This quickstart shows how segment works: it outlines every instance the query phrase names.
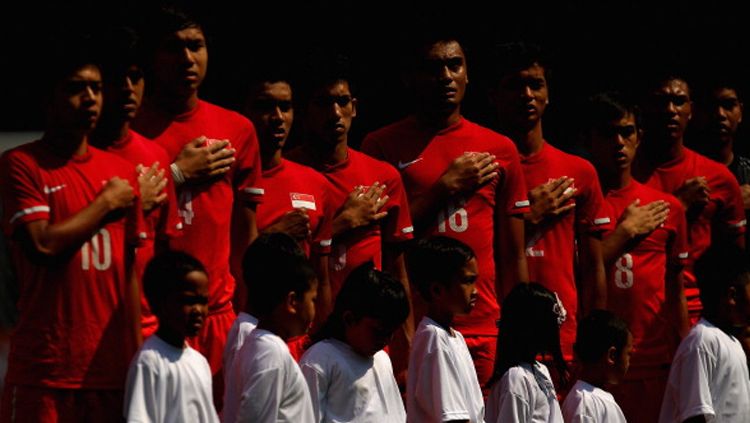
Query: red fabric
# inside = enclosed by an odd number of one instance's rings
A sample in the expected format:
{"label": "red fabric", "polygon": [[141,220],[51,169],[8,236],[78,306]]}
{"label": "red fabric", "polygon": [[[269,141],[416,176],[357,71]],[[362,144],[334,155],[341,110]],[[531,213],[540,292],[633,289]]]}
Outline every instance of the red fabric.
{"label": "red fabric", "polygon": [[[688,179],[702,176],[707,179],[710,191],[710,200],[694,221],[688,222],[688,236],[690,247],[690,259],[691,263],[698,259],[711,244],[712,237],[722,233],[737,234],[744,234],[746,222],[739,183],[725,166],[687,148],[683,147],[678,158],[648,172],[640,172],[637,176],[640,182],[652,188],[672,194]],[[686,280],[685,292],[691,317],[698,318],[701,308],[697,284],[690,280]]]}
{"label": "red fabric", "polygon": [[452,237],[465,243],[473,249],[477,257],[479,272],[477,283],[478,297],[476,305],[469,316],[456,316],[454,326],[464,335],[497,335],[495,323],[499,316],[499,308],[496,292],[496,269],[502,269],[504,265],[495,263],[495,221],[502,216],[521,214],[528,210],[527,194],[516,148],[508,138],[482,127],[462,118],[457,124],[438,132],[428,132],[419,128],[413,116],[368,134],[363,143],[363,151],[400,168],[406,191],[412,199],[424,194],[440,177],[452,162],[466,152],[488,152],[494,154],[500,166],[501,177],[485,185],[467,198],[457,198],[440,213],[437,220],[427,229],[425,235],[443,235]]}
{"label": "red fabric", "polygon": [[200,100],[198,106],[189,112],[178,116],[168,116],[146,102],[134,123],[134,129],[147,138],[155,141],[167,151],[172,162],[187,143],[200,136],[212,139],[228,139],[235,150],[235,161],[230,171],[221,178],[197,184],[185,184],[178,188],[179,207],[184,226],[183,235],[171,243],[172,248],[185,251],[199,259],[207,269],[209,276],[209,306],[211,310],[220,309],[232,300],[236,283],[229,270],[231,218],[235,195],[249,202],[260,202],[261,195],[256,185],[261,173],[259,148],[254,128],[249,120],[236,113]]}
{"label": "red fabric", "polygon": [[[142,275],[149,260],[154,256],[156,239],[168,240],[181,235],[182,223],[178,213],[177,197],[170,169],[170,160],[163,148],[154,143],[149,141],[133,131],[129,131],[128,135],[111,146],[106,150],[132,163],[134,168],[139,164],[148,169],[154,162],[159,162],[159,168],[164,171],[168,183],[166,188],[167,198],[162,205],[153,209],[146,213],[146,222],[148,230],[148,237],[140,248],[136,250],[135,266],[138,279],[142,285]],[[141,291],[142,335],[144,340],[155,332],[158,327],[158,320],[152,312],[143,292],[141,284]]]}
{"label": "red fabric", "polygon": [[607,269],[608,291],[608,308],[626,321],[633,336],[634,351],[631,357],[631,364],[635,366],[670,364],[674,352],[679,342],[679,335],[676,328],[669,320],[669,312],[663,309],[665,298],[665,280],[668,263],[677,263],[684,265],[688,261],[687,225],[683,208],[680,202],[674,197],[633,181],[622,189],[609,191],[605,199],[612,208],[612,214],[619,219],[626,208],[636,199],[640,199],[642,206],[660,200],[668,201],[670,213],[666,222],[647,236],[628,248],[615,264]]}
{"label": "red fabric", "polygon": [[482,390],[483,395],[486,399],[491,390],[491,386],[486,386],[493,374],[494,370],[497,342],[497,336],[466,336],[465,339],[467,346],[472,357],[477,374],[478,381]]}
{"label": "red fabric", "polygon": [[605,230],[612,227],[613,220],[608,214],[608,208],[604,206],[604,201],[596,171],[589,162],[581,158],[564,152],[545,142],[539,153],[520,159],[527,187],[531,189],[565,175],[575,180],[571,187],[579,191],[569,202],[576,204],[574,209],[554,219],[548,219],[537,225],[526,223],[526,251],[530,280],[538,282],[552,291],[557,293],[567,312],[567,318],[561,329],[561,348],[567,360],[572,359],[577,326],[578,300],[575,269],[576,255],[575,237],[577,233],[589,233]]}
{"label": "red fabric", "polygon": [[[332,296],[334,300],[349,273],[357,267],[368,261],[373,261],[379,270],[382,266],[382,242],[398,243],[411,239],[413,230],[406,195],[398,172],[386,163],[374,159],[353,149],[349,148],[347,152],[348,156],[345,161],[334,166],[328,166],[302,161],[323,174],[330,184],[330,199],[337,209],[343,206],[349,194],[358,186],[370,187],[376,182],[387,185],[385,194],[390,198],[381,210],[388,213],[387,217],[381,220],[381,224],[361,228],[333,240],[330,261],[330,279]],[[299,157],[300,160],[310,159]]]}
{"label": "red fabric", "polygon": [[290,353],[296,362],[299,362],[305,352],[312,344],[312,340],[308,334],[304,334],[290,339],[286,343],[289,349]]}
{"label": "red fabric", "polygon": [[14,423],[18,422],[31,423],[83,423],[116,422],[124,421],[123,412],[124,393],[122,389],[114,390],[89,390],[55,389],[17,385],[7,385],[3,393],[0,409],[0,423]]}
{"label": "red fabric", "polygon": [[669,370],[668,366],[638,369],[631,366],[626,378],[617,385],[608,388],[616,400],[628,422],[654,422],[658,421],[665,390],[668,382]]}
{"label": "red fabric", "polygon": [[101,191],[103,184],[115,176],[128,180],[137,191],[136,174],[131,164],[112,154],[90,147],[85,155],[68,158],[55,156],[44,142],[39,141],[8,151],[0,161],[0,195],[2,199],[3,225],[9,240],[13,262],[20,286],[19,319],[11,340],[7,379],[7,383],[60,388],[120,389],[123,385],[134,346],[122,345],[129,327],[123,305],[128,283],[126,279],[126,250],[139,243],[146,230],[138,200],[128,211],[111,213],[103,222],[95,235],[78,249],[43,262],[29,256],[11,235],[20,226],[38,220],[47,220],[51,225],[63,222],[90,205]]}
{"label": "red fabric", "polygon": [[279,166],[263,171],[261,180],[257,184],[264,192],[263,203],[258,206],[256,218],[258,230],[262,231],[288,212],[296,208],[304,207],[310,219],[311,239],[305,241],[301,244],[305,252],[309,257],[311,250],[319,254],[328,254],[331,250],[332,229],[331,225],[334,212],[341,204],[334,205],[329,198],[328,182],[322,175],[311,168],[283,159]]}

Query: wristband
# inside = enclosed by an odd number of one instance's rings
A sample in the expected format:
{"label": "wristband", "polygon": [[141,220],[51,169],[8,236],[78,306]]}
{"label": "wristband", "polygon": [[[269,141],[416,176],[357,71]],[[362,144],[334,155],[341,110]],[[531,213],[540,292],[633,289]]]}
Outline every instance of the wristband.
{"label": "wristband", "polygon": [[170,166],[171,171],[173,179],[175,183],[175,184],[180,185],[184,183],[185,182],[185,178],[183,173],[179,167],[176,163],[172,163]]}

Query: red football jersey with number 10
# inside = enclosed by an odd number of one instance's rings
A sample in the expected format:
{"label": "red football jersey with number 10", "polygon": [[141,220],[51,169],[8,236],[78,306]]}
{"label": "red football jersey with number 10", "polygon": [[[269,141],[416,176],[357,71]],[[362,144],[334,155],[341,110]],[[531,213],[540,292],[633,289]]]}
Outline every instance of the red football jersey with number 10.
{"label": "red football jersey with number 10", "polygon": [[[642,367],[657,367],[671,362],[673,353],[679,342],[679,335],[675,326],[669,319],[669,311],[664,310],[667,266],[671,263],[684,266],[688,259],[687,226],[684,210],[680,202],[672,196],[645,186],[632,180],[629,185],[621,189],[609,191],[605,198],[611,209],[611,215],[619,219],[627,207],[639,198],[641,207],[658,200],[668,201],[669,207],[669,215],[665,223],[646,236],[638,239],[636,243],[627,246],[625,251],[607,271],[608,289],[608,309],[626,321],[633,336],[634,351],[631,357],[631,366],[635,368]],[[605,234],[606,238],[613,230],[609,230]]]}
{"label": "red football jersey with number 10", "polygon": [[128,285],[126,278],[126,251],[140,243],[147,235],[138,200],[128,210],[112,213],[104,220],[91,238],[74,251],[43,260],[30,256],[25,248],[14,239],[13,234],[16,229],[31,222],[46,219],[51,225],[64,222],[94,202],[105,183],[115,176],[126,179],[137,192],[136,172],[130,163],[114,155],[89,146],[86,154],[69,158],[56,156],[48,145],[40,140],[6,152],[0,161],[0,186],[3,228],[8,239],[20,291],[18,323],[12,337],[6,382],[10,384],[72,389],[122,389],[130,360],[136,349],[127,347],[128,331],[132,326],[127,321],[123,303]]}
{"label": "red football jersey with number 10", "polygon": [[603,231],[612,227],[613,222],[605,205],[597,174],[593,166],[587,161],[579,157],[566,153],[545,142],[539,152],[521,160],[526,185],[530,190],[540,185],[563,176],[567,176],[574,179],[573,187],[579,192],[569,201],[575,204],[575,209],[553,219],[547,219],[538,225],[526,224],[526,251],[530,280],[538,282],[558,295],[568,313],[561,330],[561,346],[566,359],[572,360],[577,327],[578,309],[578,293],[574,266],[576,259],[576,234]]}
{"label": "red football jersey with number 10", "polygon": [[196,108],[182,115],[170,116],[145,104],[134,125],[135,130],[147,138],[156,142],[166,150],[173,162],[187,143],[200,136],[221,140],[227,139],[236,151],[230,171],[216,179],[199,183],[187,183],[178,188],[180,215],[184,224],[183,235],[172,242],[171,247],[191,254],[203,263],[209,273],[209,306],[211,310],[222,309],[229,305],[233,297],[235,282],[230,272],[230,241],[232,210],[236,194],[244,201],[259,203],[263,193],[256,185],[261,173],[259,149],[254,128],[249,120],[239,114],[200,100]]}
{"label": "red football jersey with number 10", "polygon": [[468,316],[455,316],[454,325],[463,335],[497,335],[496,321],[501,316],[496,293],[495,224],[498,219],[528,211],[528,202],[517,150],[511,141],[505,137],[462,118],[458,123],[438,132],[422,131],[413,116],[370,133],[363,142],[363,150],[374,157],[384,160],[399,168],[409,197],[418,197],[428,190],[441,176],[454,160],[467,152],[488,152],[495,155],[500,167],[501,176],[467,196],[455,198],[440,211],[436,220],[427,231],[427,235],[445,235],[459,240],[470,246],[476,255],[479,272],[477,283],[478,298],[475,307]]}

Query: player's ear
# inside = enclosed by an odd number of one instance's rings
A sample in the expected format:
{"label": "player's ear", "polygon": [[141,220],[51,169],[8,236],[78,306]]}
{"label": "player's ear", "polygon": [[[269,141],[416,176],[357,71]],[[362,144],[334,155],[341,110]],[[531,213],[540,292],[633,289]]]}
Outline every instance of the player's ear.
{"label": "player's ear", "polygon": [[727,290],[727,294],[728,304],[731,306],[736,306],[738,303],[738,295],[737,290],[734,286],[730,286]]}
{"label": "player's ear", "polygon": [[616,347],[612,346],[607,350],[606,358],[607,360],[607,364],[611,365],[615,365],[617,361],[618,355],[618,351]]}
{"label": "player's ear", "polygon": [[358,104],[357,98],[353,97],[351,101],[352,107],[352,117],[356,117],[357,113],[357,102]]}
{"label": "player's ear", "polygon": [[300,299],[295,291],[290,291],[287,295],[284,302],[284,306],[288,313],[293,314],[297,314],[298,310],[300,306]]}

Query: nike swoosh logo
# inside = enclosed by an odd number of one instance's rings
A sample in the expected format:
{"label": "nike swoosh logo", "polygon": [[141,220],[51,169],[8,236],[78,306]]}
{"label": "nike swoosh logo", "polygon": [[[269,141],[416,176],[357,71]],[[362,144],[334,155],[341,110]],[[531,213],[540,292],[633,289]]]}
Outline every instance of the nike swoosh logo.
{"label": "nike swoosh logo", "polygon": [[66,184],[62,184],[57,186],[51,187],[51,188],[45,185],[44,188],[44,190],[45,194],[55,193],[53,192],[59,191],[65,187],[66,187]]}
{"label": "nike swoosh logo", "polygon": [[423,160],[422,156],[412,161],[404,162],[399,161],[397,165],[399,170],[402,170],[418,162]]}

